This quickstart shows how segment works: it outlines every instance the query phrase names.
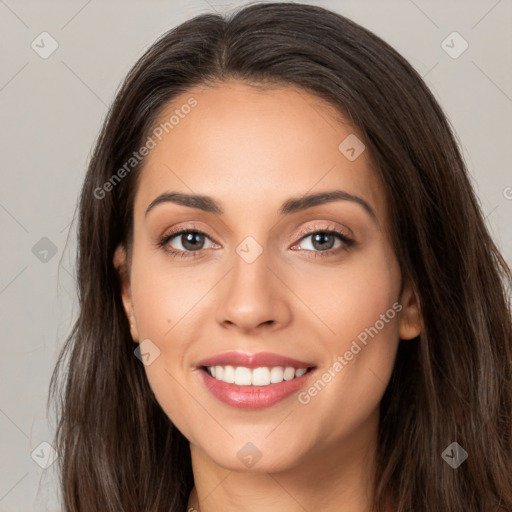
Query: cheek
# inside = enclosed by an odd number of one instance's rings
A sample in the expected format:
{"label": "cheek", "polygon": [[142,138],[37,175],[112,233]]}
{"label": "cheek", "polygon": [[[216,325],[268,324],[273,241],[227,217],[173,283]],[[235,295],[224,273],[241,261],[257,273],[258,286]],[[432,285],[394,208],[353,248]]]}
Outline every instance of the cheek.
{"label": "cheek", "polygon": [[[299,398],[312,415],[325,416],[334,422],[338,421],[339,411],[343,410],[345,426],[349,430],[356,427],[377,408],[387,385],[393,369],[399,337],[399,313],[402,307],[399,302],[400,270],[398,263],[390,251],[381,246],[366,252],[349,267],[332,274],[331,282],[317,293],[317,307],[322,313],[322,319],[332,332],[322,337],[323,350],[329,357],[325,370],[321,371],[317,381]],[[320,425],[319,435],[329,438],[334,433]]]}
{"label": "cheek", "polygon": [[307,404],[315,414],[331,416],[334,422],[342,405],[347,421],[356,425],[362,418],[376,407],[380,400],[391,375],[398,345],[399,331],[399,312],[400,268],[391,253],[380,245],[354,256],[350,263],[330,271],[328,280],[319,275],[314,279],[309,279],[302,293],[307,293],[309,307],[317,314],[321,321],[318,333],[323,332],[317,339],[325,358],[324,368],[319,373],[319,381],[303,395],[301,403]]}
{"label": "cheek", "polygon": [[193,279],[193,273],[186,269],[176,269],[170,270],[170,265],[162,265],[160,257],[152,259],[141,257],[138,265],[134,259],[131,281],[132,294],[138,329],[141,337],[159,340],[164,343],[172,338],[181,321],[193,313],[193,309],[198,300],[198,292],[197,279]]}
{"label": "cheek", "polygon": [[162,409],[180,431],[189,433],[193,431],[190,397],[184,391],[186,384],[183,374],[188,336],[184,337],[180,330],[186,319],[181,322],[179,320],[185,317],[190,309],[188,295],[193,295],[189,288],[173,276],[172,281],[166,272],[160,272],[153,267],[141,265],[138,269],[134,262],[132,269],[132,295],[140,341],[149,339],[155,345],[150,345],[157,355],[149,364],[144,367],[149,385]]}
{"label": "cheek", "polygon": [[[297,295],[308,298],[305,302],[309,309],[320,321],[318,332],[324,332],[321,338],[329,355],[347,351],[351,341],[361,335],[363,339],[365,331],[376,324],[383,337],[393,338],[398,332],[397,310],[392,307],[397,300],[400,287],[400,268],[385,246],[378,244],[372,246],[353,254],[337,267],[318,267],[313,273],[309,272],[307,279],[298,280],[294,285]],[[385,319],[381,321],[381,315],[385,315]]]}

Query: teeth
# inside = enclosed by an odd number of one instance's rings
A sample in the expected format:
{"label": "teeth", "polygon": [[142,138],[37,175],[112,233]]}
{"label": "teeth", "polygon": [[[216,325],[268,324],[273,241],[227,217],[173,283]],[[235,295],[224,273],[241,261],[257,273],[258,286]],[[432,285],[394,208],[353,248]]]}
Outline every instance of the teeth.
{"label": "teeth", "polygon": [[223,380],[228,383],[234,383],[235,381],[235,370],[233,366],[226,366],[225,368],[224,366],[224,371]]}
{"label": "teeth", "polygon": [[241,367],[237,367],[235,370],[235,382],[233,382],[237,385],[243,385],[247,386],[251,385],[251,376],[252,372],[249,368]]}
{"label": "teeth", "polygon": [[307,372],[307,368],[300,368],[302,369],[297,369],[295,372],[295,377],[299,377],[303,375]]}
{"label": "teeth", "polygon": [[252,375],[251,384],[255,386],[264,386],[270,384],[270,372],[269,368],[263,367],[259,368],[252,369]]}
{"label": "teeth", "polygon": [[307,372],[307,368],[296,369],[292,367],[260,367],[252,369],[245,367],[235,367],[229,365],[225,366],[220,366],[206,367],[209,374],[216,379],[228,383],[233,383],[240,386],[265,386],[274,383],[281,383],[283,380],[288,381],[302,376]]}

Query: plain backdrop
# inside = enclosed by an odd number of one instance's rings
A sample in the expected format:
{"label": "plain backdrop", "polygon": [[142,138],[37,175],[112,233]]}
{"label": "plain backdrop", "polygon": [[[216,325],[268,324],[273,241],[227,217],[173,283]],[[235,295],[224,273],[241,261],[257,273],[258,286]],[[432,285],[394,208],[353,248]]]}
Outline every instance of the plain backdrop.
{"label": "plain backdrop", "polygon": [[[148,47],[166,31],[193,16],[207,12],[226,12],[247,2],[222,3],[214,0],[174,1],[127,1],[71,0],[54,1],[0,0],[0,105],[1,113],[0,264],[1,380],[0,415],[0,512],[59,511],[55,466],[51,464],[53,428],[45,412],[49,379],[59,350],[77,314],[74,280],[75,225],[71,223],[88,160],[107,109],[127,72]],[[456,133],[489,227],[508,261],[512,263],[512,148],[511,125],[512,103],[512,0],[426,0],[366,1],[333,0],[310,2],[337,11],[376,33],[398,50],[421,74],[446,113]]]}

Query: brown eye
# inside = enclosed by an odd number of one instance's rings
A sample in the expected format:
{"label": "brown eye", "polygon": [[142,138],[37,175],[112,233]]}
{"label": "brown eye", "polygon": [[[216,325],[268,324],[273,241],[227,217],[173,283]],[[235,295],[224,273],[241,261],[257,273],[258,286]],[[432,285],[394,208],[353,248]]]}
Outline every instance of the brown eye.
{"label": "brown eye", "polygon": [[314,249],[319,251],[328,250],[332,249],[336,241],[336,236],[331,233],[323,232],[319,232],[312,235],[305,237],[305,239],[310,238],[312,240],[311,244]]}
{"label": "brown eye", "polygon": [[[165,235],[164,235],[158,244],[166,252],[174,256],[187,257],[191,256],[194,257],[198,255],[202,249],[211,248],[213,243],[209,237],[204,233],[195,229],[182,229]],[[209,247],[205,247],[206,241],[210,240],[211,245]]]}
{"label": "brown eye", "polygon": [[206,236],[201,233],[197,232],[183,232],[174,236],[170,238],[172,239],[177,238],[185,250],[193,251],[197,250],[202,249],[205,243],[204,237]]}

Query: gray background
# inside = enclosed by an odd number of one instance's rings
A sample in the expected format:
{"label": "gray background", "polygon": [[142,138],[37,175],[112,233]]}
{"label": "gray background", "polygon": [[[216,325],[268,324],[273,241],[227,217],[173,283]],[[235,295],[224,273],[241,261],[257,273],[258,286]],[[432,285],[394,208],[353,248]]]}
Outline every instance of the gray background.
{"label": "gray background", "polygon": [[[50,463],[51,448],[40,443],[52,441],[53,426],[45,415],[48,382],[59,350],[77,314],[74,281],[75,226],[71,222],[90,153],[104,117],[124,75],[147,48],[163,32],[193,16],[208,11],[223,12],[247,2],[220,3],[213,0],[177,1],[137,1],[63,0],[59,2],[42,1],[0,0],[1,64],[0,68],[1,150],[0,228],[2,232],[0,278],[0,315],[2,338],[0,417],[0,511],[59,511],[54,465],[44,470],[41,466]],[[388,41],[419,71],[446,112],[456,132],[491,232],[508,261],[512,263],[512,143],[510,122],[512,110],[512,0],[450,1],[435,0],[357,1],[332,0],[315,3],[348,16]],[[454,59],[441,47],[444,40],[455,30],[470,44],[467,50]],[[37,37],[45,30],[58,42],[58,49],[45,60],[31,47],[32,41],[48,49],[50,40]],[[462,48],[462,39],[448,39],[452,54]]]}

